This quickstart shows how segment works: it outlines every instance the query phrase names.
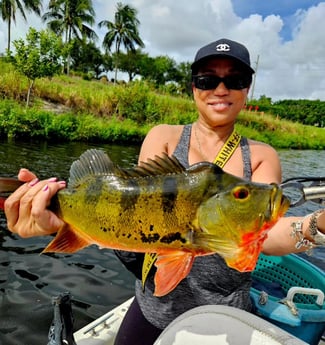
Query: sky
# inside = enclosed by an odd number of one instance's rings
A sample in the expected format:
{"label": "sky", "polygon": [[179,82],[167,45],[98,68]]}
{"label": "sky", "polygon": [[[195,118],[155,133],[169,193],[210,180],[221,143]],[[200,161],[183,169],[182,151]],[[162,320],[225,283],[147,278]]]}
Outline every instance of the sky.
{"label": "sky", "polygon": [[[124,4],[128,4],[137,10],[140,23],[139,29],[141,37],[145,44],[144,51],[151,56],[166,55],[172,58],[177,62],[192,62],[197,50],[204,45],[223,37],[238,41],[246,46],[250,52],[252,67],[256,70],[255,87],[251,89],[249,97],[257,99],[262,96],[270,97],[274,101],[285,99],[305,99],[325,101],[325,1],[306,0],[169,0],[119,0]],[[105,29],[99,29],[97,25],[101,20],[113,20],[117,1],[105,0],[93,0],[93,4],[96,14],[96,25],[93,27],[99,37],[97,44],[100,48],[105,34]],[[27,24],[18,15],[16,23],[12,28],[12,39],[25,37],[29,25],[38,29],[45,28],[40,19],[30,14]],[[7,35],[6,23],[0,22],[0,53],[6,50]],[[49,2],[44,0],[43,5],[45,11]]]}

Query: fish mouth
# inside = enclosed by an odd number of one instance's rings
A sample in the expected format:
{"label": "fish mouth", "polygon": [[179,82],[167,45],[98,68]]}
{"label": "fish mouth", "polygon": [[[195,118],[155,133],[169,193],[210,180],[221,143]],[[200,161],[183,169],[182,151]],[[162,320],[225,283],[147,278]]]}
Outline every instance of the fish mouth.
{"label": "fish mouth", "polygon": [[275,184],[271,184],[272,187],[270,200],[269,203],[269,208],[266,214],[266,218],[270,220],[271,223],[275,223],[278,219],[278,218],[283,216],[286,212],[290,206],[290,202],[289,198],[284,195],[281,188],[277,185]]}

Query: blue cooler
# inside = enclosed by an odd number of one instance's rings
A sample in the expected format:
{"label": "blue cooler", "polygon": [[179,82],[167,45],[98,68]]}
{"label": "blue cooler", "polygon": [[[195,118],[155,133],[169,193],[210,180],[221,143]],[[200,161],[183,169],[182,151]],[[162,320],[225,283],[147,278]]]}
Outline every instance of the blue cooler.
{"label": "blue cooler", "polygon": [[283,256],[268,256],[261,254],[256,267],[252,273],[253,281],[253,285],[251,289],[251,297],[256,308],[256,314],[278,326],[309,344],[314,345],[318,344],[325,330],[325,305],[324,301],[325,283],[325,273],[320,269],[306,260],[294,254]]}

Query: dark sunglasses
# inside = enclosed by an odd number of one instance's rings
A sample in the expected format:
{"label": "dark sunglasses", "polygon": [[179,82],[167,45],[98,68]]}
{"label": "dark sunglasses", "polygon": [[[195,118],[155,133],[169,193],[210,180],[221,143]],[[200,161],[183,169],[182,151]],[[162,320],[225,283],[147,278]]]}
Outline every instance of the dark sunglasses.
{"label": "dark sunglasses", "polygon": [[222,78],[215,75],[194,75],[192,78],[194,84],[196,88],[203,90],[210,90],[215,89],[222,81],[227,89],[240,90],[246,88],[251,84],[252,78],[250,75],[230,75]]}

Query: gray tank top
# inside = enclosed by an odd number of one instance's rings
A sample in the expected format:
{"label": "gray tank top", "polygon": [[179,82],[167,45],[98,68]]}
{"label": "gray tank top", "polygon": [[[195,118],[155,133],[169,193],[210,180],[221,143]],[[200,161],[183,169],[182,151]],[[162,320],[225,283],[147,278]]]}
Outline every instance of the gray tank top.
{"label": "gray tank top", "polygon": [[[192,123],[184,126],[179,142],[173,154],[185,168],[189,167],[188,156],[190,142]],[[252,172],[250,154],[249,145],[246,137],[242,137],[240,143],[242,153],[244,169],[243,173],[246,180],[251,180]]]}
{"label": "gray tank top", "polygon": [[[242,273],[228,267],[222,257],[217,254],[212,255],[196,257],[191,271],[187,277],[181,281],[177,287],[167,295],[159,298],[153,296],[154,288],[154,272],[150,271],[143,291],[141,281],[137,279],[135,289],[136,297],[143,313],[146,319],[158,328],[163,329],[179,315],[192,308],[203,305],[214,304],[233,306],[248,311],[252,311],[252,305],[250,299],[251,275],[249,272]],[[191,125],[185,125],[179,142],[175,150],[174,155],[185,167],[189,166],[188,159],[188,155],[191,131]],[[246,179],[251,179],[252,172],[251,167],[249,146],[246,138],[242,138],[240,143],[242,152],[244,167],[244,175]]]}

